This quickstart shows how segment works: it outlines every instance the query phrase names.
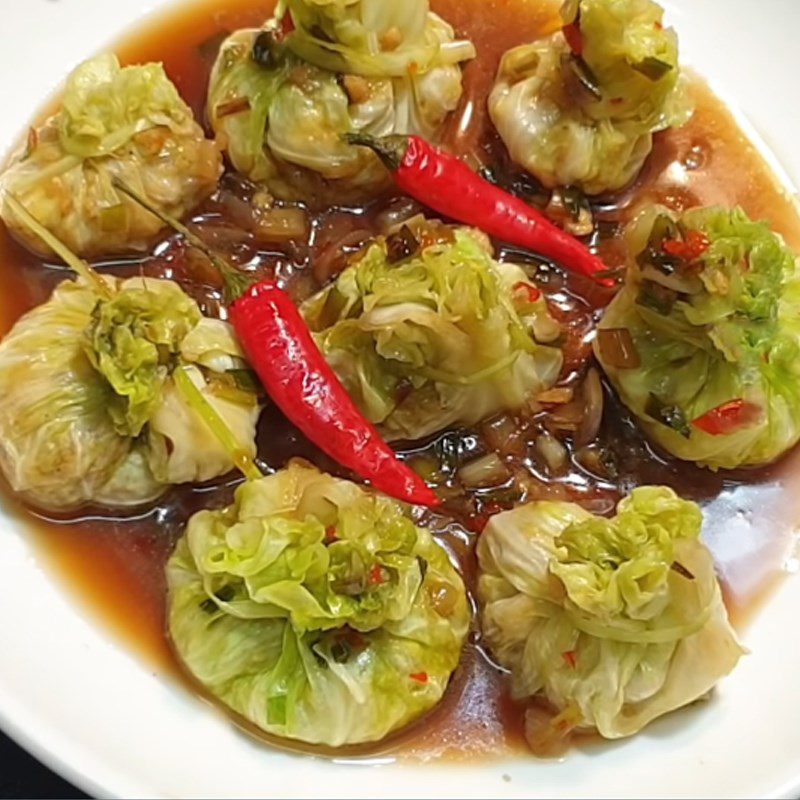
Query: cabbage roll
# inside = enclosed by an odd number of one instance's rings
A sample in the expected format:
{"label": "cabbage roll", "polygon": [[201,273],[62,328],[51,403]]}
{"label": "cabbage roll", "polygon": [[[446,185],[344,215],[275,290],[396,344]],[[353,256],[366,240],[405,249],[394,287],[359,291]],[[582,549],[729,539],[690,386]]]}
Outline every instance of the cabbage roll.
{"label": "cabbage roll", "polygon": [[544,752],[568,730],[596,730],[607,739],[632,735],[656,718],[702,697],[735,666],[744,651],[729,623],[709,551],[699,539],[702,515],[696,504],[681,499],[667,487],[639,487],[620,503],[612,520],[594,516],[574,503],[542,501],[530,503],[492,517],[478,542],[479,573],[478,594],[483,607],[482,633],[495,658],[511,672],[512,694],[517,698],[543,697],[553,707],[554,717],[540,720],[540,729],[528,730],[529,743]]}
{"label": "cabbage roll", "polygon": [[97,286],[83,279],[59,283],[49,300],[21,317],[0,344],[0,466],[11,488],[31,504],[51,511],[68,512],[89,504],[117,507],[137,505],[157,498],[170,484],[209,480],[232,470],[234,463],[194,407],[190,407],[175,385],[173,374],[177,367],[185,368],[190,379],[225,422],[245,452],[255,455],[255,426],[260,409],[254,390],[236,385],[236,378],[247,366],[229,324],[202,317],[197,304],[172,281],[138,277],[125,280],[105,276]]}
{"label": "cabbage roll", "polygon": [[422,221],[375,242],[329,286],[302,305],[301,310],[323,353],[365,416],[378,426],[386,440],[419,439],[454,424],[468,425],[501,410],[517,410],[536,394],[556,383],[562,364],[562,352],[551,343],[560,337],[560,327],[550,315],[546,303],[519,266],[495,261],[488,239],[479,231]]}
{"label": "cabbage roll", "polygon": [[421,716],[439,701],[458,662],[471,619],[463,583],[443,550],[426,529],[414,526],[409,510],[397,502],[294,461],[275,475],[240,485],[230,508],[195,513],[167,566],[169,632],[176,651],[190,673],[218,700],[269,734],[333,747],[378,740]]}
{"label": "cabbage roll", "polygon": [[651,0],[582,0],[575,4],[572,18],[565,19],[565,27],[547,38],[511,49],[503,56],[489,102],[490,115],[513,160],[548,188],[574,186],[592,195],[619,190],[635,178],[652,148],[652,133],[685,123],[691,111],[678,64],[678,44],[675,32],[662,24],[663,9]]}
{"label": "cabbage roll", "polygon": [[447,114],[456,108],[462,92],[460,63],[476,54],[470,42],[455,40],[452,28],[429,10],[427,0],[407,0],[401,3],[370,0],[292,0],[282,6],[280,19],[271,20],[263,30],[241,30],[233,34],[223,45],[212,74],[208,102],[208,116],[234,167],[254,181],[264,181],[277,196],[287,199],[342,201],[369,197],[391,186],[389,175],[375,154],[364,148],[344,144],[341,136],[352,131],[378,136],[415,133],[435,141]]}
{"label": "cabbage roll", "polygon": [[[222,172],[222,158],[216,143],[209,141],[159,63],[121,68],[116,56],[106,53],[81,64],[68,78],[59,110],[39,128],[31,129],[24,152],[17,155],[0,179],[0,192],[9,191],[73,252],[86,258],[143,249],[162,228],[162,222],[115,189],[112,180],[119,177],[149,199],[157,208],[178,218],[212,193]],[[52,253],[4,203],[1,216],[13,234],[31,250],[47,257]]]}
{"label": "cabbage roll", "polygon": [[605,311],[595,344],[596,355],[618,393],[650,437],[670,454],[715,470],[763,465],[775,460],[800,440],[800,283],[796,257],[765,223],[751,221],[741,209],[699,208],[678,215],[656,207],[637,217],[627,234],[631,258],[624,287]]}

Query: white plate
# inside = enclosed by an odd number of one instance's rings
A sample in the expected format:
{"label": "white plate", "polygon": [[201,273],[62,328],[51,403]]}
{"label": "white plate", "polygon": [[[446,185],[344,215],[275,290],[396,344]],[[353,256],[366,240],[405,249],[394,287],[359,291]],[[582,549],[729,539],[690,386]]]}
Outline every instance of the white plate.
{"label": "white plate", "polygon": [[[155,673],[84,614],[67,592],[44,572],[24,537],[24,525],[0,513],[0,621],[0,723],[7,732],[51,766],[89,792],[102,796],[435,797],[644,797],[795,797],[800,795],[800,580],[789,578],[744,635],[751,652],[710,703],[670,717],[628,742],[575,753],[559,764],[518,758],[504,763],[429,765],[340,764],[283,754],[251,742],[232,728],[220,714]],[[675,0],[667,5],[680,34],[683,55],[742,109],[793,178],[800,179],[800,108],[796,83],[800,70],[800,1],[791,0]],[[5,151],[68,69],[160,4],[149,0],[36,0],[4,1],[0,36],[0,75],[3,80],[0,151]]]}

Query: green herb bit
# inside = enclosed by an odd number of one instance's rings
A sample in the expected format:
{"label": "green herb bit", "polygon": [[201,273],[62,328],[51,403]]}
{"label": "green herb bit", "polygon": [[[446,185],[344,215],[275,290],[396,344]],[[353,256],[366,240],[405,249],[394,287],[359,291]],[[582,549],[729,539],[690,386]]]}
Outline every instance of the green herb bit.
{"label": "green herb bit", "polygon": [[213,614],[219,610],[218,606],[214,600],[210,598],[207,598],[199,604],[199,608],[205,613],[209,614]]}
{"label": "green herb bit", "polygon": [[669,427],[688,439],[691,433],[691,429],[688,421],[682,410],[676,406],[669,406],[665,404],[657,397],[651,393],[645,408],[645,413],[652,418],[661,423]]}
{"label": "green herb bit", "polygon": [[678,293],[653,281],[645,280],[642,285],[636,301],[638,304],[651,309],[662,315],[666,316],[670,314],[678,297]]}
{"label": "green herb bit", "polygon": [[118,178],[114,178],[112,182],[114,187],[128,196],[164,223],[183,236],[189,244],[202,252],[211,262],[223,280],[225,287],[225,296],[226,302],[231,303],[243,295],[251,285],[251,279],[230,265],[223,259],[198,236],[191,231],[178,220],[157,208],[144,197]]}
{"label": "green herb bit", "polygon": [[637,257],[637,263],[641,269],[651,265],[664,275],[672,275],[679,271],[684,264],[683,260],[675,256],[670,255],[658,249],[658,250],[648,247]]}
{"label": "green herb bit", "polygon": [[233,369],[227,370],[225,374],[233,379],[234,383],[238,389],[258,395],[263,391],[260,383],[254,372],[248,369],[243,368],[239,369]]}
{"label": "green herb bit", "polygon": [[217,599],[222,602],[230,602],[235,596],[235,590],[233,586],[229,585],[225,585],[216,590],[214,594]]}

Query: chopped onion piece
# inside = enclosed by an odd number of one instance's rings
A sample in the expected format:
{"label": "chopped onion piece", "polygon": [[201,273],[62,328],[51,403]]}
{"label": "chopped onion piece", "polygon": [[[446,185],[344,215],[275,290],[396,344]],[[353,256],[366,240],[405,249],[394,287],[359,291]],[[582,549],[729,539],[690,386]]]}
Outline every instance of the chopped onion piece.
{"label": "chopped onion piece", "polygon": [[488,446],[493,450],[503,455],[519,454],[524,445],[517,422],[509,415],[505,414],[489,420],[482,425],[482,432]]}
{"label": "chopped onion piece", "polygon": [[300,208],[273,208],[263,214],[256,222],[254,233],[257,239],[267,242],[283,242],[298,239],[304,239],[308,226],[308,221],[306,211]]}
{"label": "chopped onion piece", "polygon": [[556,438],[548,433],[544,433],[536,438],[536,446],[537,450],[544,460],[550,473],[555,474],[562,472],[566,466],[568,458],[568,454],[564,445]]}
{"label": "chopped onion piece", "polygon": [[565,404],[571,401],[574,393],[572,387],[566,386],[561,387],[555,387],[542,392],[537,395],[536,399],[539,403],[548,404]]}
{"label": "chopped onion piece", "polygon": [[458,476],[461,482],[466,486],[471,488],[496,485],[502,483],[508,479],[509,475],[507,468],[497,453],[493,452],[468,463],[459,469]]}
{"label": "chopped onion piece", "polygon": [[590,443],[597,437],[602,420],[604,400],[602,386],[598,371],[592,367],[588,372],[584,382],[582,391],[584,403],[582,419],[575,436],[575,445],[581,447]]}

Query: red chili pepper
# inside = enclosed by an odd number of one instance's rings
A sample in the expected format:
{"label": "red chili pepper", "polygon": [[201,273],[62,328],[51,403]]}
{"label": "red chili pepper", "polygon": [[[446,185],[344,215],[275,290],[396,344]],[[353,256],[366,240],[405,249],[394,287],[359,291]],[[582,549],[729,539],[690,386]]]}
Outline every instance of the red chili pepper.
{"label": "red chili pepper", "polygon": [[164,222],[182,234],[190,244],[206,254],[224,282],[230,320],[248,360],[271,398],[289,420],[326,454],[361,477],[386,494],[406,502],[434,507],[441,502],[423,480],[401,461],[360,412],[317,347],[305,322],[289,296],[272,281],[264,280],[250,286],[250,279],[223,260],[195,234],[179,222],[157,208],[122,181],[115,179],[114,185]]}
{"label": "red chili pepper", "polygon": [[482,533],[492,516],[505,510],[503,506],[495,502],[488,502],[482,506],[482,513],[475,514],[468,523],[470,528],[477,533]]}
{"label": "red chili pepper", "polygon": [[424,684],[428,682],[428,674],[425,672],[419,672],[417,673],[413,673],[409,675],[409,678],[417,682]]}
{"label": "red chili pepper", "polygon": [[761,417],[761,409],[758,405],[739,399],[734,399],[714,408],[692,421],[693,426],[710,435],[724,435],[756,422]]}
{"label": "red chili pepper", "polygon": [[572,53],[577,56],[582,56],[584,47],[583,37],[577,22],[563,26],[562,31],[565,39]]}
{"label": "red chili pepper", "polygon": [[279,36],[279,40],[282,41],[295,30],[295,26],[291,12],[287,9],[280,21]]}
{"label": "red chili pepper", "polygon": [[564,660],[570,668],[575,669],[577,662],[577,655],[576,651],[572,650],[573,651],[566,651],[561,654]]}
{"label": "red chili pepper", "polygon": [[375,427],[364,418],[320,352],[297,308],[288,295],[271,281],[261,281],[250,288],[229,307],[230,319],[246,356],[271,398],[291,422],[329,456],[370,482],[376,489],[401,500],[419,505],[436,506],[440,501],[419,476],[399,460],[394,452],[381,438]]}
{"label": "red chili pepper", "polygon": [[534,303],[538,301],[541,296],[541,294],[538,289],[530,284],[523,281],[519,281],[513,285],[512,289],[514,293],[524,294],[526,301],[530,303]]}
{"label": "red chili pepper", "polygon": [[486,514],[476,514],[468,521],[468,525],[472,531],[479,534],[482,533],[488,522],[490,517]]}
{"label": "red chili pepper", "polygon": [[380,565],[376,563],[371,569],[369,574],[368,581],[370,585],[379,585],[385,582],[383,571]]}
{"label": "red chili pepper", "polygon": [[325,541],[328,543],[332,543],[338,539],[336,532],[336,527],[332,525],[326,528],[325,533]]}
{"label": "red chili pepper", "polygon": [[366,646],[366,642],[362,635],[357,631],[348,627],[341,629],[341,632],[339,638],[355,649],[361,649]]}
{"label": "red chili pepper", "polygon": [[710,245],[710,240],[703,232],[695,230],[689,230],[684,240],[676,239],[665,240],[662,245],[663,252],[689,262],[695,261],[709,249]]}
{"label": "red chili pepper", "polygon": [[[379,138],[358,134],[345,134],[344,139],[351,144],[366,146],[373,150],[393,173],[397,187],[437,212],[462,223],[481,229],[493,237],[538,253],[561,264],[567,269],[591,277],[606,270],[606,266],[579,241],[552,223],[542,214],[520,199],[493,185],[472,171],[465,163],[417,136],[390,136]],[[607,279],[596,279],[608,284]]]}

